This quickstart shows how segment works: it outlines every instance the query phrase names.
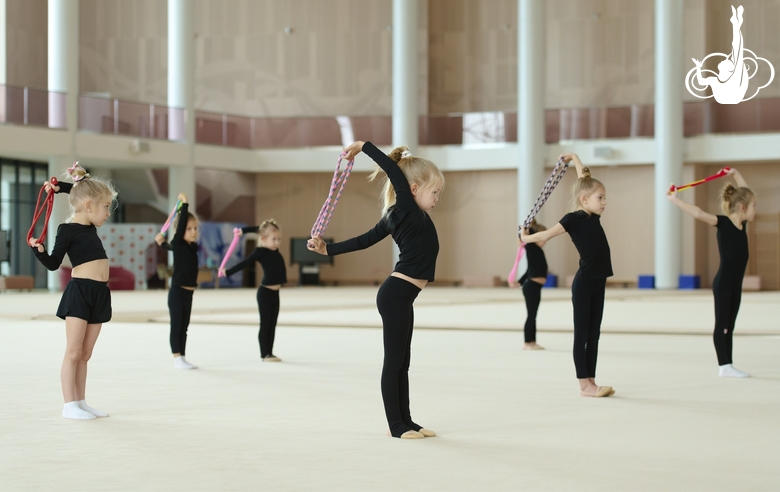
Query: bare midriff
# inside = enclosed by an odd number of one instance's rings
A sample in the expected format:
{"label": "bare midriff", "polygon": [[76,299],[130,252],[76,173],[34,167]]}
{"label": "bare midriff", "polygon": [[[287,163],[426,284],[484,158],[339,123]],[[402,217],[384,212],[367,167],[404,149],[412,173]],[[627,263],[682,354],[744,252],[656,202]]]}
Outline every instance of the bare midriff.
{"label": "bare midriff", "polygon": [[277,284],[275,285],[260,285],[263,287],[271,290],[275,290],[277,291],[280,289],[281,285],[282,284]]}
{"label": "bare midriff", "polygon": [[420,289],[423,289],[427,284],[429,280],[421,279],[417,279],[413,278],[401,273],[397,272],[392,272],[390,275],[405,280],[411,283]]}
{"label": "bare midriff", "polygon": [[107,282],[109,278],[109,259],[99,259],[97,260],[93,260],[79,265],[73,268],[71,274],[71,278],[77,278],[88,279],[103,282]]}

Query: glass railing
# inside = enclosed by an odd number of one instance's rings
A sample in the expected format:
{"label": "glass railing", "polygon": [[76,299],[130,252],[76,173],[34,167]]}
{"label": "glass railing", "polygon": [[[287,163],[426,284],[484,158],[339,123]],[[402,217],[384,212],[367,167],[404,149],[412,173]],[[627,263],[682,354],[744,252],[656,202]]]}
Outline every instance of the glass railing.
{"label": "glass railing", "polygon": [[[355,140],[369,140],[379,145],[389,145],[392,140],[392,116],[272,117],[252,117],[202,111],[195,111],[195,137],[197,143],[247,149],[269,149],[343,145]],[[79,131],[179,141],[186,140],[184,110],[164,106],[82,94],[79,98]],[[547,143],[572,140],[654,137],[654,105],[633,105],[620,107],[551,109],[545,111],[545,139]],[[710,100],[685,103],[683,107],[684,136],[689,137],[703,134],[780,132],[780,98],[746,100],[738,105],[722,105]],[[473,112],[440,116],[426,115],[419,118],[419,145],[463,145],[483,143],[517,143],[517,114],[512,112]],[[65,129],[65,94],[36,89],[0,85],[0,122]]]}
{"label": "glass railing", "polygon": [[184,131],[185,125],[185,110],[152,104],[124,101],[116,98],[112,99],[95,96],[79,96],[79,130],[89,132],[141,137],[145,138],[179,140],[186,140]]}
{"label": "glass railing", "polygon": [[62,129],[66,128],[66,95],[62,93],[26,87],[20,87],[4,85],[0,85],[0,123]]}

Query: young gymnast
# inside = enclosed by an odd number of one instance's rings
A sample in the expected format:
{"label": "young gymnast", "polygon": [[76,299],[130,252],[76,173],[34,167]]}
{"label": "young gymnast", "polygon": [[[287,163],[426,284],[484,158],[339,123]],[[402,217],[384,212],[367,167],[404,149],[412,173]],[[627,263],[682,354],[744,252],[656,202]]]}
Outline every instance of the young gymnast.
{"label": "young gymnast", "polygon": [[[524,296],[527,310],[527,317],[524,327],[524,350],[544,350],[544,347],[536,343],[536,318],[541,298],[542,287],[546,283],[548,266],[542,248],[546,241],[526,244],[525,248],[528,267],[526,272],[520,279],[519,283],[522,287],[522,291]],[[547,230],[534,219],[530,225],[529,230],[531,234]],[[518,243],[522,244],[519,238]]]}
{"label": "young gymnast", "polygon": [[262,265],[264,275],[257,292],[257,300],[260,316],[260,329],[258,335],[262,362],[281,362],[281,359],[273,354],[274,339],[280,304],[279,290],[287,281],[284,259],[278,250],[281,239],[281,229],[273,218],[262,222],[260,226],[246,227],[241,229],[241,234],[253,232],[259,234],[261,244],[246,259],[229,269],[220,269],[220,274],[229,276],[258,262]]}
{"label": "young gymnast", "polygon": [[412,155],[406,147],[395,148],[388,156],[369,142],[357,141],[345,149],[346,159],[353,159],[361,150],[381,166],[369,177],[372,181],[383,171],[386,175],[383,194],[384,201],[383,216],[377,225],[366,233],[339,243],[327,244],[318,236],[309,240],[308,248],[321,254],[332,256],[368,248],[391,234],[400,250],[400,256],[392,274],[384,281],[377,294],[377,305],[383,324],[384,360],[381,379],[381,390],[390,433],[393,437],[411,439],[436,436],[435,432],[424,428],[412,421],[410,412],[408,375],[414,318],[413,305],[414,300],[427,283],[434,280],[435,265],[439,247],[436,229],[428,213],[435,207],[444,184],[444,176],[433,162]]}
{"label": "young gymnast", "polygon": [[188,328],[190,320],[194,290],[197,286],[198,264],[198,219],[188,209],[188,203],[186,195],[182,193],[177,197],[181,202],[181,206],[174,220],[173,227],[175,231],[173,239],[168,243],[162,233],[158,233],[155,239],[160,246],[173,252],[174,264],[173,274],[168,295],[168,305],[170,317],[170,344],[174,359],[174,368],[186,370],[197,369],[197,366],[187,361],[185,355]]}
{"label": "young gymnast", "polygon": [[741,299],[742,284],[749,256],[746,228],[748,222],[754,219],[756,211],[756,198],[739,172],[731,168],[726,174],[733,175],[738,187],[728,184],[723,188],[721,205],[725,215],[715,215],[705,212],[698,207],[683,201],[677,196],[676,190],[668,192],[668,199],[685,212],[697,219],[717,228],[717,237],[720,260],[719,268],[712,284],[715,304],[715,325],[713,336],[719,367],[719,377],[749,377],[749,374],[734,368],[732,359],[733,333]]}
{"label": "young gymnast", "polygon": [[85,397],[87,366],[103,323],[108,322],[112,316],[110,291],[107,285],[109,274],[109,262],[96,228],[103,225],[110,215],[117,193],[111,183],[91,177],[82,166],[74,165],[66,171],[75,183],[60,182],[57,187],[46,182],[46,193],[57,192],[69,193],[71,215],[65,223],[59,226],[51,255],[47,254],[43,245],[35,238],[31,238],[29,243],[39,261],[50,271],[58,270],[66,253],[72,264],[71,279],[64,290],[56,315],[65,320],[66,334],[66,349],[61,370],[61,380],[64,403],[62,417],[70,419],[92,419],[109,415],[87,405]]}
{"label": "young gymnast", "polygon": [[572,285],[572,297],[574,317],[574,338],[573,357],[582,396],[595,397],[606,397],[615,393],[611,386],[598,386],[595,382],[595,378],[599,338],[604,305],[606,278],[613,275],[611,264],[610,248],[600,220],[606,204],[606,194],[604,184],[591,177],[589,168],[584,167],[576,154],[563,154],[562,158],[567,162],[574,161],[577,170],[578,178],[573,189],[577,210],[567,214],[554,226],[550,229],[532,234],[527,230],[521,231],[521,240],[527,244],[546,241],[567,231],[580,255],[579,267]]}

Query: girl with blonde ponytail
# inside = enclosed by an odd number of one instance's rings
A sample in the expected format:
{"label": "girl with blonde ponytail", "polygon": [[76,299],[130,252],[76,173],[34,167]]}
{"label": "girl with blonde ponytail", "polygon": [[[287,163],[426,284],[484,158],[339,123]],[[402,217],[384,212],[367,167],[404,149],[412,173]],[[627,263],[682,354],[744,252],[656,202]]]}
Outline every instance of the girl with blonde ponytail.
{"label": "girl with blonde ponytail", "polygon": [[380,167],[369,179],[380,177],[384,180],[382,218],[374,228],[364,234],[339,243],[325,244],[321,237],[312,237],[308,243],[309,250],[331,256],[368,248],[391,234],[400,250],[399,260],[392,273],[381,286],[377,295],[377,306],[383,322],[384,361],[381,380],[381,390],[390,433],[394,437],[412,439],[436,436],[434,432],[415,423],[410,416],[408,371],[410,364],[410,351],[414,319],[413,302],[428,282],[434,280],[435,265],[439,247],[437,233],[429,213],[435,206],[444,185],[444,176],[432,162],[413,155],[406,147],[398,147],[387,156],[369,142],[357,141],[345,149],[346,158],[351,160],[362,151],[374,160]]}
{"label": "girl with blonde ponytail", "polygon": [[699,207],[682,201],[675,190],[667,192],[668,199],[685,212],[697,219],[717,228],[717,238],[720,257],[720,265],[712,284],[715,303],[715,325],[713,336],[719,367],[719,377],[749,378],[749,374],[734,368],[732,357],[733,333],[741,299],[742,284],[749,256],[747,235],[746,231],[747,223],[755,218],[756,208],[756,199],[754,194],[738,171],[732,168],[724,172],[734,177],[737,187],[729,183],[723,188],[721,206],[725,215],[715,215],[705,212]]}
{"label": "girl with blonde ponytail", "polygon": [[605,233],[600,223],[600,218],[606,206],[606,192],[603,184],[591,176],[589,168],[584,167],[577,154],[565,154],[560,157],[566,162],[574,161],[579,178],[572,189],[577,210],[567,214],[554,226],[550,229],[532,234],[526,229],[521,232],[521,241],[525,243],[543,243],[565,232],[569,234],[580,255],[579,268],[572,284],[572,297],[574,316],[574,337],[573,356],[581,396],[590,397],[608,397],[616,392],[611,386],[598,386],[595,381],[596,366],[605,295],[606,279],[613,275],[611,264],[611,253]]}
{"label": "girl with blonde ponytail", "polygon": [[87,171],[76,163],[66,171],[74,183],[60,182],[56,186],[48,182],[44,185],[48,193],[68,193],[72,212],[69,219],[58,227],[55,243],[49,255],[37,238],[31,238],[29,242],[37,259],[50,271],[58,270],[66,253],[72,264],[71,279],[65,288],[56,315],[65,320],[66,334],[66,350],[61,369],[61,385],[65,404],[62,413],[62,418],[86,420],[109,416],[103,412],[87,405],[85,397],[87,366],[103,323],[108,322],[112,315],[110,290],[107,285],[109,277],[109,261],[97,231],[107,220],[114,205],[117,192],[109,181],[91,177]]}

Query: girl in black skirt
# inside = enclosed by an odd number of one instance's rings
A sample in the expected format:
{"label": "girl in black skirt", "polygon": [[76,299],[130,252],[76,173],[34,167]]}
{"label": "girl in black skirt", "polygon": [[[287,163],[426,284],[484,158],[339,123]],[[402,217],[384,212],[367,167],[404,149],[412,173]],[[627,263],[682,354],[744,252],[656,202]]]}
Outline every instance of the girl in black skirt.
{"label": "girl in black skirt", "polygon": [[754,192],[748,188],[747,184],[739,172],[731,168],[726,174],[732,175],[737,183],[737,187],[727,183],[722,192],[722,209],[726,215],[714,215],[703,211],[698,207],[680,200],[675,191],[667,193],[669,200],[685,212],[697,219],[717,228],[717,237],[720,260],[719,268],[712,284],[715,303],[715,326],[713,336],[719,367],[719,377],[749,377],[749,374],[733,367],[732,353],[733,333],[741,300],[742,284],[749,256],[747,235],[746,231],[747,223],[755,218],[756,208],[756,200]]}
{"label": "girl in black skirt", "polygon": [[566,154],[561,156],[566,162],[574,161],[578,175],[573,192],[577,210],[564,216],[559,223],[548,230],[532,234],[527,230],[522,231],[521,240],[526,243],[535,243],[548,240],[567,231],[580,255],[579,269],[576,274],[572,286],[572,296],[574,320],[574,335],[573,358],[582,396],[595,397],[606,397],[616,393],[611,386],[598,386],[595,381],[598,346],[604,305],[606,278],[612,275],[610,248],[604,231],[600,223],[600,218],[606,206],[606,194],[604,185],[599,181],[591,177],[589,169],[584,167],[576,154]]}
{"label": "girl in black skirt", "polygon": [[66,253],[69,257],[72,265],[71,279],[65,289],[56,314],[66,322],[66,349],[61,370],[61,380],[64,403],[62,417],[70,419],[92,419],[109,415],[86,405],[85,396],[87,365],[103,324],[111,319],[111,297],[107,284],[109,277],[109,262],[104,248],[96,230],[106,222],[115,203],[117,193],[111,183],[91,177],[82,166],[74,165],[66,173],[74,180],[73,184],[62,182],[53,187],[48,181],[45,186],[48,193],[68,193],[72,213],[67,221],[59,226],[51,255],[47,254],[43,245],[35,238],[31,238],[29,243],[39,261],[51,272],[59,268]]}
{"label": "girl in black skirt", "polygon": [[381,286],[377,295],[377,305],[383,325],[384,359],[381,381],[381,390],[390,433],[394,437],[412,439],[435,436],[434,432],[413,422],[410,415],[408,371],[410,364],[410,351],[414,320],[413,302],[428,282],[434,280],[435,265],[439,247],[436,229],[428,213],[435,207],[444,184],[444,176],[432,162],[412,155],[406,147],[395,148],[388,156],[369,142],[357,141],[345,149],[346,159],[353,159],[362,150],[382,168],[371,175],[371,179],[385,173],[383,216],[377,225],[366,233],[339,243],[327,244],[319,237],[313,237],[308,244],[309,250],[332,256],[367,248],[391,234],[400,251],[399,260],[392,273]]}
{"label": "girl in black skirt", "polygon": [[188,209],[188,203],[186,195],[182,193],[177,197],[182,203],[173,224],[174,236],[170,243],[165,242],[165,236],[161,233],[157,234],[156,241],[163,248],[173,252],[174,266],[168,297],[168,304],[171,326],[169,339],[174,361],[174,368],[186,370],[197,369],[196,365],[192,364],[185,359],[186,342],[192,307],[194,290],[197,286],[198,264],[198,219]]}

